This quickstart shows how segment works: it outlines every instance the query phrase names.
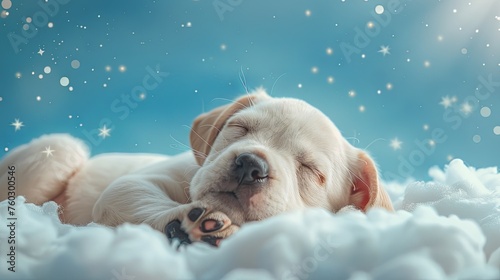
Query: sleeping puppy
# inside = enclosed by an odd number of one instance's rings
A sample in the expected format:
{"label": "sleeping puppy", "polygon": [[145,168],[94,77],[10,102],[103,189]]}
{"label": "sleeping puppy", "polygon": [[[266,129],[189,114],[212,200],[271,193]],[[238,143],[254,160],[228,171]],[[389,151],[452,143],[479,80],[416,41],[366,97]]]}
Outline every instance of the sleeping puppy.
{"label": "sleeping puppy", "polygon": [[[24,195],[28,201],[39,204],[51,200],[56,201],[61,207],[60,216],[63,221],[74,224],[86,224],[92,221],[111,226],[116,226],[123,223],[147,223],[157,230],[164,231],[171,238],[180,238],[181,242],[204,241],[215,245],[238,230],[245,222],[261,220],[288,211],[310,207],[320,207],[335,212],[350,204],[364,211],[376,206],[393,210],[389,197],[379,183],[375,163],[366,153],[350,145],[331,121],[317,109],[301,100],[286,98],[271,98],[261,89],[242,97],[231,104],[217,108],[196,118],[190,133],[191,151],[173,157],[145,154],[103,154],[89,159],[87,147],[79,140],[66,135],[50,135],[39,138],[10,152],[0,163],[2,172],[0,200],[6,199],[8,165],[16,167],[17,195]],[[54,153],[42,153],[48,147]]]}

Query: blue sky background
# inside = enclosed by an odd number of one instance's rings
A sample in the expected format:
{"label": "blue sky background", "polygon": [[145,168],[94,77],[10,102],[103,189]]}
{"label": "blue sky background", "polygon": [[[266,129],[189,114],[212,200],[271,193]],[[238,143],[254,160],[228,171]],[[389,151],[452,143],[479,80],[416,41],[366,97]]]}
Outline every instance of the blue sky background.
{"label": "blue sky background", "polygon": [[[427,169],[434,165],[444,166],[451,158],[462,158],[467,164],[478,167],[498,166],[500,154],[500,2],[494,0],[472,1],[398,1],[344,1],[266,1],[262,0],[168,1],[104,1],[48,0],[51,10],[42,2],[1,0],[0,28],[0,153],[6,154],[15,147],[43,134],[61,132],[69,133],[88,141],[93,154],[108,152],[145,152],[174,154],[187,150],[189,126],[196,116],[244,93],[245,89],[240,80],[242,72],[249,88],[264,86],[272,95],[301,98],[325,112],[357,147],[367,149],[377,161],[384,179],[402,179],[409,176],[427,180]],[[104,126],[111,129],[107,138],[97,135]],[[154,71],[160,72],[157,80],[147,78]],[[23,124],[16,131],[16,118]],[[137,101],[126,101],[136,95]]]}

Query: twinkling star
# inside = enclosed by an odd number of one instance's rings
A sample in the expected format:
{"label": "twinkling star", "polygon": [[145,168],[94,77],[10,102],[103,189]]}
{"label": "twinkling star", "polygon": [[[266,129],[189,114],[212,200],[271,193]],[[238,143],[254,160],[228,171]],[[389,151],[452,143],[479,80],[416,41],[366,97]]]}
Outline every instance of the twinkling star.
{"label": "twinkling star", "polygon": [[439,104],[443,106],[445,109],[451,106],[453,102],[451,98],[448,96],[444,96],[446,97],[442,97],[442,101]]}
{"label": "twinkling star", "polygon": [[11,125],[15,127],[15,131],[17,131],[21,129],[21,127],[25,126],[24,125],[23,122],[19,121],[19,119],[15,119],[15,120]]}
{"label": "twinkling star", "polygon": [[101,136],[103,138],[109,137],[110,135],[110,130],[112,129],[107,128],[105,124],[103,127],[98,130],[100,131],[99,136]]}
{"label": "twinkling star", "polygon": [[389,46],[383,46],[383,44],[380,48],[380,50],[378,52],[382,53],[383,55],[384,56],[388,54],[391,54],[389,50],[390,50]]}
{"label": "twinkling star", "polygon": [[37,52],[41,57],[45,51],[41,49],[38,50],[40,51]]}
{"label": "twinkling star", "polygon": [[40,153],[42,153],[46,154],[46,157],[53,156],[53,154],[52,153],[56,150],[52,150],[50,146],[44,148],[46,149]]}
{"label": "twinkling star", "polygon": [[395,138],[391,140],[390,145],[392,149],[393,147],[393,150],[397,150],[401,149],[402,142],[397,138]]}
{"label": "twinkling star", "polygon": [[470,114],[471,113],[473,108],[472,107],[470,104],[471,103],[466,102],[461,105],[461,109],[460,110],[466,115]]}

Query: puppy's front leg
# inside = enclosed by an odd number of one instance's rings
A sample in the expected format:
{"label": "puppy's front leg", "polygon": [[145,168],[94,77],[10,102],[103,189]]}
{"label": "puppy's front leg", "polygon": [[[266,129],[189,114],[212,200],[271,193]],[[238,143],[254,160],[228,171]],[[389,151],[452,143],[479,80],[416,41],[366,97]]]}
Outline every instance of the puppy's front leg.
{"label": "puppy's front leg", "polygon": [[154,180],[148,180],[147,176],[126,176],[115,181],[104,190],[97,201],[94,206],[92,215],[93,221],[99,223],[111,226],[115,226],[127,222],[136,224],[145,223],[160,231],[164,231],[166,225],[170,222],[177,219],[182,220],[192,208],[187,204],[182,204],[171,199],[164,190],[154,184]]}
{"label": "puppy's front leg", "polygon": [[[218,246],[220,240],[229,236],[238,230],[239,226],[232,223],[228,216],[203,202],[197,201],[183,204],[174,200],[161,188],[155,182],[168,182],[169,179],[144,176],[126,176],[115,181],[104,190],[94,206],[92,216],[94,222],[112,226],[116,226],[126,222],[137,224],[144,223],[148,224],[157,230],[164,232],[169,239],[178,239],[182,243],[188,243],[202,241]],[[171,185],[176,185],[172,180]]]}

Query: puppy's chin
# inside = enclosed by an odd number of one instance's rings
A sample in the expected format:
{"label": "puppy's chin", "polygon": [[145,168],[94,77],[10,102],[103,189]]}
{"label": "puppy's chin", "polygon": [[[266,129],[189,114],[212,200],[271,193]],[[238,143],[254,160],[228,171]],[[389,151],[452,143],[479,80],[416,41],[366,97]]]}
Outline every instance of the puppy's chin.
{"label": "puppy's chin", "polygon": [[[246,222],[261,220],[277,214],[284,211],[284,209],[277,209],[276,202],[268,201],[266,192],[262,190],[269,186],[262,185],[264,186],[242,186],[235,188],[220,188],[223,190],[213,190],[202,195],[196,198],[196,200],[201,201],[211,209],[220,211],[224,213],[231,219],[233,224],[241,225]],[[227,189],[233,189],[228,191]]]}
{"label": "puppy's chin", "polygon": [[195,200],[202,202],[210,211],[220,211],[227,215],[231,220],[232,223],[239,226],[246,222],[245,216],[246,216],[245,212],[243,208],[238,199],[233,192],[226,192],[212,191],[204,194]]}

